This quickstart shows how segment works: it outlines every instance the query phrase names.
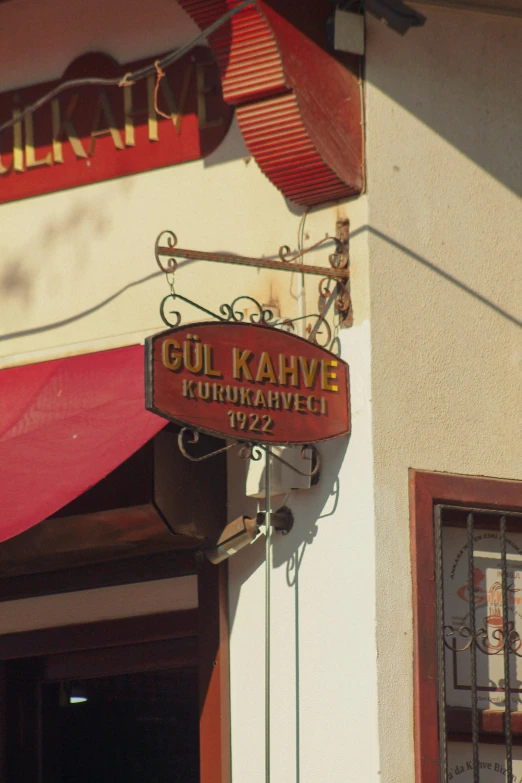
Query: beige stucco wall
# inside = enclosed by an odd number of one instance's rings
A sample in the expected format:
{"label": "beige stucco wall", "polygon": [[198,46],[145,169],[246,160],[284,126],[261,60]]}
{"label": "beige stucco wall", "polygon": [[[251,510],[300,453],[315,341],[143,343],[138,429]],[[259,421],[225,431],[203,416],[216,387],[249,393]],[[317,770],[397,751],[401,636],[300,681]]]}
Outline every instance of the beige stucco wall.
{"label": "beige stucco wall", "polygon": [[[180,246],[273,257],[284,243],[296,249],[303,210],[287,202],[251,159],[235,123],[221,147],[205,160],[0,206],[0,368],[139,342],[162,327],[157,307],[169,289],[154,265],[153,246],[162,228],[176,231]],[[375,597],[370,382],[370,354],[367,201],[363,199],[311,211],[303,225],[304,245],[310,245],[335,230],[337,219],[349,218],[354,236],[351,246],[354,326],[340,335],[340,351],[351,367],[352,436],[323,446],[322,481],[310,491],[293,493],[287,500],[297,520],[291,535],[274,537],[272,619],[272,781],[339,779],[377,779],[378,763],[376,702]],[[34,80],[34,63],[45,60],[40,79],[57,77],[70,60],[87,50],[101,49],[124,61],[165,50],[176,44],[190,39],[195,29],[175,4],[160,0],[147,3],[147,20],[143,19],[143,2],[96,0],[76,19],[74,5],[63,0],[15,0],[0,9],[0,44],[25,16],[31,21],[23,29],[24,49],[11,44],[0,70],[0,90]],[[263,550],[261,541],[230,561],[232,748],[234,781],[260,783],[264,778],[264,676],[263,672],[264,592]],[[298,275],[196,263],[179,266],[175,290],[213,309],[241,294],[251,294],[283,316],[298,316],[301,293]],[[78,621],[75,594],[0,605],[0,632]],[[81,593],[83,621],[126,613],[144,613],[169,609],[155,590],[137,584],[130,593],[114,592],[116,609],[105,593],[94,603]],[[230,473],[230,517],[247,512],[243,476]],[[304,280],[306,312],[317,312],[319,277]],[[60,50],[54,27],[57,12],[72,31],[65,51]],[[328,265],[329,247],[309,256],[311,263]],[[183,310],[185,320],[202,318],[196,311]],[[32,69],[23,53],[33,46]],[[143,599],[133,607],[136,593]]]}
{"label": "beige stucco wall", "polygon": [[[409,544],[408,467],[522,479],[522,310],[521,256],[522,114],[518,98],[522,84],[522,21],[425,8],[427,24],[401,37],[369,18],[366,67],[367,197],[311,213],[306,222],[307,244],[334,230],[337,217],[350,217],[353,236],[351,251],[355,326],[341,337],[342,354],[350,363],[353,411],[351,440],[325,447],[322,484],[307,493],[296,493],[288,500],[296,515],[296,528],[288,538],[273,543],[273,781],[376,780],[397,783],[413,782],[412,625]],[[173,228],[182,246],[273,256],[284,242],[296,248],[301,211],[288,204],[251,161],[235,124],[221,147],[206,160],[6,205],[1,208],[0,259],[0,352],[4,366],[133,343],[161,327],[157,304],[169,289],[156,271],[152,246],[160,229]],[[4,89],[31,80],[25,50],[46,58],[41,78],[51,78],[80,52],[102,47],[123,61],[161,51],[189,38],[195,29],[175,4],[153,0],[145,26],[142,3],[101,3],[73,29],[70,51],[50,62],[48,42],[56,0],[18,0],[0,9],[14,16],[1,29],[13,31],[24,14],[33,21],[23,30],[24,48],[12,45],[0,75]],[[258,544],[230,561],[232,741],[234,780],[256,783],[264,778],[263,735],[263,553]],[[277,304],[282,315],[298,314],[298,293],[296,276],[196,264],[179,268],[177,290],[213,308],[243,292]],[[231,516],[244,512],[240,475],[231,484]],[[307,308],[315,310],[315,279],[306,278]],[[49,624],[61,617],[57,603],[46,607]],[[88,29],[89,19],[106,14],[104,28]],[[316,254],[315,263],[326,263],[326,254]],[[302,562],[296,586],[296,557]]]}
{"label": "beige stucco wall", "polygon": [[[170,291],[154,260],[154,243],[159,232],[169,228],[177,234],[180,247],[233,252],[254,256],[276,256],[282,244],[297,250],[301,209],[287,203],[252,160],[235,122],[220,147],[206,159],[1,205],[0,218],[0,368],[135,343],[164,326],[159,318],[159,302]],[[177,4],[159,0],[148,3],[94,0],[88,7],[60,0],[18,0],[0,7],[0,44],[3,54],[0,66],[0,91],[59,77],[73,59],[89,51],[102,51],[123,63],[165,52],[193,39],[199,30]],[[175,290],[214,311],[240,294],[249,294],[285,317],[298,315],[298,276],[268,271],[193,262],[179,264]],[[308,231],[307,244],[312,244],[327,233],[334,233],[338,209],[323,210]],[[311,263],[328,263],[329,248],[310,257]],[[317,286],[308,288],[311,309],[317,310]],[[199,312],[183,308],[184,319],[199,319]]]}
{"label": "beige stucco wall", "polygon": [[[368,285],[367,200],[363,197],[338,208],[350,220],[353,239],[350,245],[352,270],[351,285],[355,318],[354,326],[339,333],[341,357],[349,363],[352,435],[319,445],[322,463],[319,485],[272,499],[274,509],[286,502],[294,513],[295,525],[289,536],[274,535],[271,563],[271,782],[276,783],[328,781],[379,781],[375,624],[375,577],[370,365],[370,326],[368,316]],[[231,699],[233,781],[259,783],[265,780],[264,732],[265,704],[264,650],[265,636],[265,542],[262,538],[229,560]],[[229,519],[255,511],[257,506],[243,497],[246,465],[240,460],[229,461]],[[329,209],[308,215],[306,229],[315,234]]]}
{"label": "beige stucco wall", "polygon": [[401,38],[369,18],[367,58],[367,142],[371,319],[372,333],[372,398],[376,518],[377,617],[380,749],[382,780],[401,783],[414,780],[412,708],[412,623],[409,540],[408,468],[522,479],[522,266],[521,231],[522,206],[522,109],[518,99],[522,86],[522,21],[424,7],[427,24]]}
{"label": "beige stucco wall", "polygon": [[10,634],[45,628],[71,625],[190,609],[196,608],[198,604],[196,575],[92,589],[82,591],[51,595],[43,595],[30,598],[0,602],[0,634]]}

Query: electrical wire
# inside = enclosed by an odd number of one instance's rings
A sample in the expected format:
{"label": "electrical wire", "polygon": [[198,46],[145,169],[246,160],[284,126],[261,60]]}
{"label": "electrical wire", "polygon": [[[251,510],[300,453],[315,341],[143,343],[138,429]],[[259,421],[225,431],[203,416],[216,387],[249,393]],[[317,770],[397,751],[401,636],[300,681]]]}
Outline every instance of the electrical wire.
{"label": "electrical wire", "polygon": [[[298,313],[299,321],[299,333],[301,337],[306,338],[306,325],[304,317],[306,314],[305,277],[303,272],[298,276],[297,287]],[[298,248],[298,252],[302,252],[304,248],[305,224],[309,209],[307,206],[302,215],[299,223],[297,240]]]}
{"label": "electrical wire", "polygon": [[271,645],[271,539],[272,532],[271,507],[271,447],[267,444],[265,459],[265,524],[266,528],[265,551],[265,783],[270,783],[271,771],[271,676],[270,667]]}
{"label": "electrical wire", "polygon": [[167,54],[151,63],[133,72],[129,72],[122,77],[105,78],[99,77],[87,77],[69,80],[61,83],[31,104],[20,110],[16,116],[0,125],[0,135],[17,123],[27,115],[33,113],[66,90],[86,86],[130,86],[138,81],[143,79],[164,69],[183,57],[194,48],[249,5],[255,4],[256,0],[243,0],[243,2],[231,9],[217,20],[199,33],[194,39],[184,46]]}

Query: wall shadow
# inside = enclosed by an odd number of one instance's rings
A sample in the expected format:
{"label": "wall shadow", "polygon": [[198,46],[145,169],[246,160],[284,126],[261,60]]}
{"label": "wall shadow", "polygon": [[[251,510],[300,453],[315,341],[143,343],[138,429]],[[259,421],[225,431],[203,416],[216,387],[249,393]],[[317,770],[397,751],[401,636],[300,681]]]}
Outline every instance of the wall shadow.
{"label": "wall shadow", "polygon": [[[273,570],[285,567],[287,576],[287,585],[293,586],[292,571],[301,565],[306,548],[314,543],[315,538],[319,534],[321,522],[328,524],[333,517],[339,500],[340,484],[338,476],[349,442],[349,436],[318,444],[321,461],[319,483],[307,490],[294,490],[288,495],[273,495],[271,508],[275,510],[284,504],[290,507],[294,515],[294,528],[286,535],[273,531],[272,544],[272,566]],[[233,558],[235,578],[239,585],[247,581],[259,567],[263,565],[265,557],[265,538],[262,534],[254,543],[244,548]],[[254,516],[259,505],[256,499],[247,497],[239,490],[239,499],[229,499],[230,518],[243,514]],[[246,464],[237,462],[234,468],[234,480],[239,487],[241,481],[246,482]],[[232,627],[239,598],[239,589],[230,595],[229,620]],[[264,482],[264,468],[260,478]],[[261,509],[264,503],[262,499]]]}
{"label": "wall shadow", "polygon": [[[519,102],[512,99],[522,91],[522,48],[520,44],[522,20],[492,15],[453,12],[449,10],[424,7],[422,12],[427,16],[426,26],[411,30],[404,40],[389,30],[383,31],[372,21],[368,29],[368,58],[366,76],[368,82],[428,127],[514,193],[522,196],[522,159],[519,153],[522,143],[522,112]],[[397,137],[397,147],[405,147],[407,139]],[[411,146],[412,154],[419,155],[419,147]]]}
{"label": "wall shadow", "polygon": [[425,257],[415,252],[403,244],[394,239],[390,236],[369,225],[364,225],[355,230],[352,234],[352,238],[361,233],[367,232],[385,242],[394,248],[399,250],[406,256],[425,267],[470,296],[505,319],[517,326],[522,328],[522,320],[515,315],[509,312],[471,287],[455,276],[445,271]]}
{"label": "wall shadow", "polygon": [[[289,496],[281,495],[274,496],[272,506],[274,510],[284,503],[292,509],[295,521],[292,531],[286,535],[274,532],[272,540],[272,566],[274,570],[284,568],[286,585],[294,592],[294,609],[293,638],[295,654],[295,783],[301,783],[301,701],[300,697],[301,681],[300,640],[300,594],[299,590],[300,570],[308,548],[312,546],[321,532],[321,526],[334,521],[340,494],[339,472],[349,443],[349,435],[318,445],[321,457],[321,474],[318,484],[307,490],[293,490]],[[265,563],[265,536],[260,536],[254,543],[239,552],[234,563],[234,585],[229,591],[229,625],[232,630],[242,585]],[[253,513],[256,503],[250,498],[246,500],[245,510],[250,505],[249,513]],[[259,618],[259,622],[264,622],[264,616]],[[236,481],[241,477],[236,475]]]}

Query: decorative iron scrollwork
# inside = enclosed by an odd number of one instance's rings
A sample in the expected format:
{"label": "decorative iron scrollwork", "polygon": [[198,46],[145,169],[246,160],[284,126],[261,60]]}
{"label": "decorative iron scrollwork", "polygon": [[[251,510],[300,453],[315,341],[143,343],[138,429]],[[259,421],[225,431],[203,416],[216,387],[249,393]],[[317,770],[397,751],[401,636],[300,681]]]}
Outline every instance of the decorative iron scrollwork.
{"label": "decorative iron scrollwork", "polygon": [[[199,443],[200,439],[199,432],[188,427],[183,427],[178,434],[178,446],[184,457],[193,462],[200,462],[237,447],[239,458],[256,461],[260,461],[268,448],[263,444],[239,441],[232,441],[225,446],[207,453],[198,455],[190,452],[190,447]],[[300,470],[272,450],[270,452],[271,458],[281,463],[299,475],[311,478],[319,473],[321,465],[319,451],[312,445],[304,445],[301,450],[301,458],[306,459],[306,450],[311,449],[313,453],[312,468],[310,472]]]}
{"label": "decorative iron scrollwork", "polygon": [[[184,303],[215,320],[226,323],[247,323],[295,332],[297,323],[305,322],[309,341],[323,348],[331,348],[337,338],[332,336],[332,330],[326,318],[326,303],[335,291],[335,306],[344,319],[351,307],[348,286],[349,280],[348,229],[344,224],[344,234],[341,229],[337,237],[326,236],[312,246],[293,254],[288,246],[282,246],[279,251],[278,259],[270,258],[256,259],[224,253],[209,253],[178,248],[176,235],[170,230],[161,231],[155,242],[155,258],[159,268],[166,276],[171,291],[160,302],[160,315],[166,326],[174,328],[179,326],[183,319],[178,303]],[[320,275],[319,290],[321,298],[326,301],[320,308],[320,312],[289,319],[277,319],[271,309],[250,296],[244,295],[237,297],[230,303],[221,304],[217,313],[176,292],[174,285],[174,276],[178,266],[178,259],[195,260],[207,260]],[[220,448],[206,454],[194,453],[190,449],[201,440],[198,431],[183,426],[178,437],[179,448],[184,457],[194,462],[200,462],[237,447],[240,458],[259,461],[267,450],[263,444],[235,440]],[[298,263],[306,254],[329,242],[335,242],[335,252],[329,255],[330,268]],[[314,447],[304,446],[301,452],[304,458],[306,448],[313,448],[312,468],[310,472],[300,470],[273,451],[271,457],[300,475],[311,478],[320,472],[319,452]],[[337,285],[333,292],[329,289],[332,281]]]}
{"label": "decorative iron scrollwork", "polygon": [[[257,324],[275,326],[274,315],[271,310],[262,306],[257,300],[250,296],[242,295],[233,300],[232,304],[222,304],[220,307],[220,313],[224,316],[224,320],[229,321],[242,322],[249,321],[250,323]],[[241,311],[238,307],[238,302],[248,302],[249,305],[254,305],[255,312],[246,315],[245,310]]]}
{"label": "decorative iron scrollwork", "polygon": [[[444,625],[444,643],[447,648],[457,653],[466,651],[474,644],[479,651],[490,656],[499,654],[507,649],[518,657],[522,657],[522,654],[518,652],[522,646],[522,640],[520,634],[513,630],[513,623],[509,622],[511,627],[506,636],[503,629],[497,628],[492,630],[487,627],[478,628],[473,635],[469,626],[463,625],[456,627],[449,625]],[[457,635],[467,640],[464,645],[460,647],[456,646],[456,639]],[[454,643],[448,643],[448,638],[452,639]]]}
{"label": "decorative iron scrollwork", "polygon": [[238,453],[239,457],[243,459],[250,459],[254,461],[259,461],[263,456],[263,450],[259,445],[248,442],[241,443]]}
{"label": "decorative iron scrollwork", "polygon": [[311,471],[302,471],[289,463],[272,450],[271,456],[277,461],[292,469],[296,473],[307,478],[311,478],[319,473],[321,465],[320,455],[317,449],[311,445],[306,445],[301,448],[301,459],[307,459],[306,451],[310,449],[313,454],[312,464],[313,466]]}
{"label": "decorative iron scrollwork", "polygon": [[[443,631],[444,643],[447,648],[453,651],[462,652],[470,648],[473,641],[470,628],[466,626],[461,626],[456,629],[452,626],[446,624]],[[462,647],[458,647],[454,644],[448,644],[447,637],[453,638],[454,640],[457,634],[468,640]]]}
{"label": "decorative iron scrollwork", "polygon": [[[305,321],[309,335],[308,340],[321,347],[331,349],[334,339],[331,328],[325,317],[316,313],[291,319],[282,319],[276,320],[272,311],[264,307],[251,296],[238,296],[231,304],[225,303],[219,306],[219,315],[200,305],[192,300],[177,293],[170,293],[163,298],[160,304],[160,316],[167,327],[178,327],[182,321],[182,316],[180,310],[176,309],[169,310],[169,305],[173,305],[178,300],[185,303],[216,320],[226,322],[234,321],[239,323],[247,321],[251,323],[283,329],[287,331],[295,332],[297,322]],[[248,315],[237,308],[240,301],[246,301],[256,309]]]}
{"label": "decorative iron scrollwork", "polygon": [[511,630],[508,635],[508,645],[510,652],[514,654],[518,657],[522,657],[522,653],[518,651],[522,648],[522,639],[520,635],[517,631]]}
{"label": "decorative iron scrollwork", "polygon": [[[155,255],[156,261],[161,271],[167,274],[173,274],[179,266],[174,253],[172,252],[165,253],[165,250],[174,251],[177,245],[177,237],[171,230],[163,230],[158,236],[155,243]],[[168,260],[165,267],[160,259],[166,256]],[[164,238],[166,238],[166,246],[161,244],[161,243]]]}
{"label": "decorative iron scrollwork", "polygon": [[237,441],[216,450],[200,456],[196,456],[192,454],[187,450],[187,446],[197,444],[200,438],[199,432],[188,427],[183,427],[178,434],[178,446],[184,457],[193,462],[198,462],[206,460],[219,454],[227,451],[237,445]]}
{"label": "decorative iron scrollwork", "polygon": [[295,324],[304,320],[308,334],[308,340],[313,343],[320,346],[331,350],[333,339],[332,331],[330,326],[324,315],[314,313],[292,319],[284,319],[275,323],[274,326],[287,329],[289,331],[295,332]]}
{"label": "decorative iron scrollwork", "polygon": [[[162,231],[155,242],[155,258],[160,269],[171,278],[178,267],[178,259],[195,260],[204,260],[248,266],[317,275],[326,280],[335,281],[336,291],[334,304],[343,325],[350,325],[351,303],[349,289],[348,221],[340,221],[337,236],[327,235],[310,247],[293,253],[287,244],[280,247],[277,258],[255,258],[233,254],[190,250],[177,247],[177,236],[170,230]],[[301,263],[304,256],[326,244],[334,242],[336,251],[328,256],[330,268]],[[268,317],[268,309],[261,309],[257,323],[271,323],[273,319]],[[222,311],[227,320],[237,320],[232,314]],[[326,289],[322,280],[319,285],[320,294],[324,295]],[[161,259],[167,259],[165,264]],[[328,297],[332,292],[328,291]]]}
{"label": "decorative iron scrollwork", "polygon": [[167,315],[166,310],[167,304],[170,300],[174,301],[176,298],[176,294],[169,294],[164,297],[160,304],[160,314],[163,321],[167,326],[171,327],[175,327],[179,326],[182,320],[181,314],[178,310],[170,311]]}

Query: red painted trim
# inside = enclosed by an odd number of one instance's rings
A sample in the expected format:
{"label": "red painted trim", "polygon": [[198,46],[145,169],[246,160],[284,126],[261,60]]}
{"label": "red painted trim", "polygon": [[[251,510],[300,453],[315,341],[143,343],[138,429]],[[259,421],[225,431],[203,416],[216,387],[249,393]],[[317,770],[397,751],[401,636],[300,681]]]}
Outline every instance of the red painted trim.
{"label": "red painted trim", "polygon": [[199,562],[198,573],[199,633],[200,657],[199,673],[200,687],[200,783],[231,783],[231,759],[229,661],[228,582],[227,562],[222,563],[218,566],[212,565],[202,558]]}
{"label": "red painted trim", "polygon": [[44,655],[53,655],[137,644],[141,642],[152,642],[184,638],[197,635],[198,609],[187,609],[153,615],[108,620],[5,634],[0,636],[0,661]]}
{"label": "red painted trim", "polygon": [[[224,99],[237,108],[238,121],[247,146],[267,177],[292,201],[307,206],[360,194],[363,186],[362,161],[363,157],[362,114],[357,58],[343,55],[334,56],[326,50],[326,20],[332,8],[323,0],[277,0],[277,11],[271,2],[259,0],[257,4],[246,9],[209,39],[222,73]],[[240,0],[180,0],[180,4],[201,28],[216,20]]]}
{"label": "red painted trim", "polygon": [[436,621],[435,610],[433,506],[437,503],[460,504],[467,506],[522,510],[522,481],[516,481],[438,473],[428,473],[410,470],[411,544],[414,626],[414,708],[416,775],[416,783],[438,783],[438,761],[439,747],[437,713]]}
{"label": "red painted trim", "polygon": [[[156,115],[157,140],[151,140],[148,121],[141,110],[148,105],[148,82],[142,79],[128,88],[135,118],[132,142],[127,139],[126,125],[125,94],[120,87],[85,86],[63,94],[35,113],[31,121],[38,164],[29,163],[27,129],[22,131],[24,148],[22,170],[14,170],[13,132],[0,136],[0,153],[5,171],[1,176],[0,203],[85,185],[208,157],[221,143],[229,129],[233,111],[221,95],[220,72],[207,47],[195,47],[185,57],[168,67],[159,89],[158,102],[163,111],[171,112],[173,104],[180,116],[175,125],[169,117]],[[119,64],[109,56],[99,53],[88,53],[74,59],[60,79],[0,93],[0,123],[11,119],[14,106],[28,106],[64,81],[88,75],[111,78],[121,77],[150,63],[151,58]],[[64,127],[59,147],[62,153],[57,157],[53,137],[53,106],[57,106]],[[107,125],[103,105],[110,108],[114,124],[114,136],[102,129]],[[74,129],[77,148],[73,149],[69,139],[69,121]],[[169,109],[168,94],[173,102]]]}

